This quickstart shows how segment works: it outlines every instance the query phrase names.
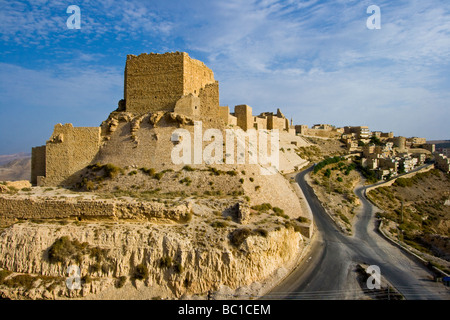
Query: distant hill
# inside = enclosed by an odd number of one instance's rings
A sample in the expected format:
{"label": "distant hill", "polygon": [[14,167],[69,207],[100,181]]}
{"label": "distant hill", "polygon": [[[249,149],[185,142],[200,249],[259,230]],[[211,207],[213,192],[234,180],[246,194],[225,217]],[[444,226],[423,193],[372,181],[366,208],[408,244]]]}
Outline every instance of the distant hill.
{"label": "distant hill", "polygon": [[30,180],[31,172],[31,155],[26,153],[17,153],[19,154],[7,155],[0,155],[0,181],[9,181],[26,180]]}
{"label": "distant hill", "polygon": [[31,154],[29,153],[22,152],[20,153],[13,154],[7,155],[0,155],[0,166],[1,166],[5,165],[14,160],[19,159],[27,158],[31,158]]}

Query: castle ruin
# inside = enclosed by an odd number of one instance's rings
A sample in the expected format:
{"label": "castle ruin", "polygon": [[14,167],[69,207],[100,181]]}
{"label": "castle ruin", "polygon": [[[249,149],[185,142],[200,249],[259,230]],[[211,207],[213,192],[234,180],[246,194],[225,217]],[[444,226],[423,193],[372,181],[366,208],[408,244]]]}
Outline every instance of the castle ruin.
{"label": "castle ruin", "polygon": [[40,186],[52,186],[69,184],[76,180],[82,169],[95,162],[107,160],[123,166],[134,165],[161,167],[170,161],[170,135],[174,127],[192,126],[194,121],[202,121],[204,128],[214,128],[223,129],[231,127],[239,127],[246,131],[250,129],[285,130],[295,135],[295,129],[278,108],[277,113],[263,113],[257,116],[252,115],[252,108],[247,105],[237,105],[234,109],[234,113],[230,113],[229,106],[219,106],[219,84],[214,78],[213,72],[203,62],[190,58],[188,54],[183,52],[176,53],[128,55],[124,75],[124,99],[119,101],[118,108],[98,127],[74,127],[70,124],[57,124],[52,135],[45,145],[32,148],[32,162],[31,183]]}

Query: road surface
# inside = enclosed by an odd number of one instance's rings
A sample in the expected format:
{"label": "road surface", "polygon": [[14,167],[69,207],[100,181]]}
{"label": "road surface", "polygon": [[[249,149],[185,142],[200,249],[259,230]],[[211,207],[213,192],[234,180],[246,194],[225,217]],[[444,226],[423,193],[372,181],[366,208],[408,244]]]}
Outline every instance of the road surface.
{"label": "road surface", "polygon": [[297,175],[296,180],[303,192],[313,213],[318,232],[316,241],[313,241],[310,253],[300,265],[281,283],[266,295],[264,299],[359,299],[370,298],[371,292],[364,283],[362,287],[357,280],[356,265],[362,263],[379,266],[382,276],[390,282],[406,299],[425,300],[450,300],[450,290],[441,283],[434,282],[432,273],[424,266],[412,258],[406,253],[386,240],[377,232],[374,217],[375,209],[364,196],[364,187],[357,188],[355,192],[361,200],[361,206],[354,228],[354,235],[350,237],[341,233],[332,220],[326,213],[310,186],[305,182],[305,176],[313,169],[311,168]]}

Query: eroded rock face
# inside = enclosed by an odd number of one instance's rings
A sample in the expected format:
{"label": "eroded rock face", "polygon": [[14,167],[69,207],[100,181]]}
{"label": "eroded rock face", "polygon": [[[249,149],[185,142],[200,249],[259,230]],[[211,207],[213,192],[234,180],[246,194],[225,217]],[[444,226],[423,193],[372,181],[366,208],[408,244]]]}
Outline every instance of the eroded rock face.
{"label": "eroded rock face", "polygon": [[[0,293],[5,297],[15,298],[50,299],[80,297],[93,298],[105,290],[112,292],[112,297],[123,299],[133,298],[136,290],[149,299],[156,295],[154,289],[164,293],[169,298],[178,298],[184,295],[204,294],[210,290],[217,290],[221,285],[234,289],[262,280],[270,276],[298,254],[301,250],[303,242],[300,234],[291,228],[283,228],[269,232],[267,237],[255,235],[250,236],[238,247],[231,245],[227,237],[230,230],[225,230],[209,233],[202,237],[202,231],[194,232],[194,226],[182,225],[159,225],[131,223],[84,223],[80,226],[73,222],[66,225],[48,223],[36,224],[26,222],[11,226],[0,233],[0,267],[15,272],[39,276],[30,290],[0,286]],[[65,262],[49,263],[48,250],[56,240],[64,236],[75,239],[80,243],[87,243],[89,250],[79,255],[78,259],[68,258]],[[81,290],[70,290],[65,286],[68,265],[76,265],[80,268],[82,277],[89,275],[90,281],[83,284]],[[139,265],[144,265],[149,275],[142,280],[132,280]],[[133,282],[134,286],[127,289],[114,288],[120,277],[126,277],[128,283]],[[93,248],[104,253],[101,259],[89,252]],[[56,279],[53,283],[47,279]]]}

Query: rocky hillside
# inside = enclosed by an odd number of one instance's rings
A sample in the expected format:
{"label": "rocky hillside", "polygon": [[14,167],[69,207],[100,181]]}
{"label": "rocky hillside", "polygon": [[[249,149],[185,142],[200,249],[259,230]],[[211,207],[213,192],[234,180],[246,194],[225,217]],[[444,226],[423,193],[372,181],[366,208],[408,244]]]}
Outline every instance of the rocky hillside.
{"label": "rocky hillside", "polygon": [[[0,289],[1,297],[16,299],[54,299],[75,298],[98,299],[136,299],[205,297],[210,290],[216,294],[243,292],[250,294],[262,293],[264,282],[279,274],[284,274],[292,267],[304,245],[296,221],[280,214],[276,208],[262,207],[253,211],[246,225],[241,224],[234,211],[222,211],[223,203],[219,201],[204,200],[193,207],[191,220],[183,222],[133,221],[103,221],[60,219],[38,219],[22,220],[0,232]],[[81,289],[69,290],[66,284],[68,266],[80,267]]]}
{"label": "rocky hillside", "polygon": [[450,207],[449,203],[450,195],[450,176],[438,170],[435,169],[424,173],[420,173],[411,178],[399,178],[391,187],[380,187],[369,192],[369,198],[383,211],[378,215],[384,219],[387,225],[387,229],[394,237],[399,238],[413,247],[421,251],[438,257],[446,261],[450,261]]}
{"label": "rocky hillside", "polygon": [[15,154],[17,155],[5,156],[0,156],[0,181],[9,181],[26,180],[30,180],[31,172],[31,158],[29,154]]}

